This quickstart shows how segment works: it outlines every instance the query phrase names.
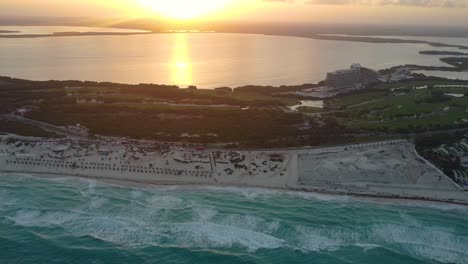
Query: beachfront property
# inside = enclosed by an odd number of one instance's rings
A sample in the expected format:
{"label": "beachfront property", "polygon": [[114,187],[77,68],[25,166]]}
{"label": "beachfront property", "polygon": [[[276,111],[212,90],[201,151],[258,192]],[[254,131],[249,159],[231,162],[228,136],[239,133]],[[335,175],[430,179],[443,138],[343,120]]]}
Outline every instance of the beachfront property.
{"label": "beachfront property", "polygon": [[291,158],[289,153],[267,151],[263,152],[212,150],[208,151],[203,148],[178,147],[160,143],[145,143],[122,140],[51,140],[7,137],[1,137],[0,144],[0,165],[2,171],[51,174],[145,182],[172,184],[217,184],[248,185],[274,187],[285,187],[288,183],[287,173]]}
{"label": "beachfront property", "polygon": [[0,136],[0,172],[42,174],[64,176],[74,176],[101,179],[126,181],[151,184],[245,186],[328,192],[332,193],[400,197],[414,197],[432,199],[448,199],[468,201],[467,194],[439,170],[417,154],[412,141],[398,140],[323,148],[275,150],[233,150],[177,146],[163,143],[111,139],[101,140],[56,139],[27,138],[9,135]]}
{"label": "beachfront property", "polygon": [[452,173],[448,173],[451,178],[457,183],[465,189],[468,190],[468,135],[466,135],[464,139],[463,139],[458,142],[450,144],[444,144],[432,149],[430,149],[424,154],[427,156],[442,168]]}
{"label": "beachfront property", "polygon": [[321,98],[323,99],[332,97],[337,95],[367,88],[370,85],[379,82],[379,74],[375,71],[371,69],[363,67],[359,64],[355,63],[348,69],[338,70],[327,73],[325,81],[326,85],[318,87],[315,87],[293,92],[286,92],[282,94],[293,94],[299,96]]}
{"label": "beachfront property", "polygon": [[356,63],[351,65],[350,69],[339,70],[332,72],[327,73],[326,81],[327,85],[330,89],[342,90],[343,89],[348,90],[352,90],[364,88],[370,84],[375,83],[378,79],[378,74],[374,71],[363,67],[359,64]]}
{"label": "beachfront property", "polygon": [[[460,158],[460,164],[462,168],[459,170],[455,170],[453,171],[456,182],[460,183],[463,187],[464,189],[468,191],[468,152],[466,152],[463,157]],[[466,146],[466,141],[465,144]]]}
{"label": "beachfront property", "polygon": [[339,70],[327,73],[326,82],[328,87],[334,89],[354,89],[359,87],[360,85],[359,81],[360,77],[360,68],[361,68],[359,64],[354,64],[349,68],[351,69]]}
{"label": "beachfront property", "polygon": [[413,67],[407,66],[396,66],[398,67],[394,67],[392,71],[386,74],[383,74],[378,77],[379,81],[388,83],[404,81],[404,80],[408,80],[414,78],[412,71],[415,70]]}

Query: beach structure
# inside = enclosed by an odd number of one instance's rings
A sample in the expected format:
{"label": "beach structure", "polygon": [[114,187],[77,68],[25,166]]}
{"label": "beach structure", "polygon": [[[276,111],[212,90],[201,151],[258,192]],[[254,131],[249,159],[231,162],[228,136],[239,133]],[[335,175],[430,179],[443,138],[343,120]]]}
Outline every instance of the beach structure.
{"label": "beach structure", "polygon": [[[284,187],[288,184],[289,178],[284,176],[289,170],[291,153],[274,151],[254,152],[244,152],[228,150],[208,150],[205,146],[187,147],[181,147],[155,143],[137,143],[124,140],[119,141],[101,140],[83,141],[43,139],[23,139],[8,137],[0,137],[0,171],[38,173],[121,180],[152,183],[195,184],[216,184],[276,187]],[[272,159],[271,155],[284,158]]]}
{"label": "beach structure", "polygon": [[326,80],[327,86],[334,89],[338,89],[357,88],[358,85],[360,85],[359,81],[360,77],[360,71],[361,67],[357,64],[353,64],[350,69],[341,70],[337,70],[337,71],[327,73],[327,77]]}
{"label": "beach structure", "polygon": [[61,142],[57,143],[57,144],[53,146],[52,151],[56,153],[59,152],[63,152],[69,149],[70,148],[70,144],[67,142]]}
{"label": "beach structure", "polygon": [[[27,173],[82,177],[152,184],[174,184],[240,186],[261,187],[313,191],[322,191],[344,194],[359,194],[398,197],[422,197],[432,199],[468,200],[467,194],[439,170],[417,154],[413,142],[405,140],[396,140],[323,148],[275,150],[242,150],[214,149],[189,146],[177,146],[154,142],[138,142],[124,139],[120,140],[63,140],[28,138],[5,135],[0,137],[0,172]],[[466,174],[461,173],[460,179],[466,179]]]}

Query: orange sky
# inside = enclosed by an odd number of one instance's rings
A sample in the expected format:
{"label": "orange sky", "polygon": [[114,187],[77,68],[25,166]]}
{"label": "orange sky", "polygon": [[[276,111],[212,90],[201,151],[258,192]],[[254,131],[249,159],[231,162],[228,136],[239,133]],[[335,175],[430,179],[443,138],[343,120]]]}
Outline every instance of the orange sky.
{"label": "orange sky", "polygon": [[[405,24],[415,24],[468,25],[468,0],[65,0],[0,0],[0,16],[60,16],[83,17],[150,17],[172,19],[183,19],[196,18],[206,20],[226,20],[292,22],[319,22],[352,23]],[[173,10],[180,5],[180,10]],[[174,1],[180,1],[173,5]]]}

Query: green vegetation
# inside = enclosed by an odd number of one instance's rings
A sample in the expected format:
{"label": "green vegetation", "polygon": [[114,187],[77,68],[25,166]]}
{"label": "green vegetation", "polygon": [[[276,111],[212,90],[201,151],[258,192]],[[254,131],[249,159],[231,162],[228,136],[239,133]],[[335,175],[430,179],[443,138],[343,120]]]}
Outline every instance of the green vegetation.
{"label": "green vegetation", "polygon": [[218,99],[223,98],[229,99],[238,102],[242,102],[242,104],[248,105],[252,103],[271,102],[275,105],[294,105],[299,103],[299,100],[294,98],[282,97],[265,94],[258,93],[250,91],[236,91],[228,93],[218,92],[211,90],[196,90],[192,92],[195,95],[201,95],[212,96]]}
{"label": "green vegetation", "polygon": [[322,112],[322,109],[320,108],[312,107],[302,106],[298,108],[297,107],[297,111],[301,113],[318,113]]}
{"label": "green vegetation", "polygon": [[72,125],[78,123],[90,129],[92,133],[103,135],[150,139],[170,141],[180,141],[182,134],[186,133],[194,137],[186,139],[190,141],[215,142],[219,140],[224,141],[250,141],[265,138],[274,138],[294,135],[295,131],[294,125],[302,121],[302,117],[298,114],[287,114],[278,110],[251,110],[247,111],[224,109],[161,107],[121,104],[107,104],[85,105],[72,104],[68,105],[54,105],[45,104],[40,106],[40,110],[35,111],[27,116],[33,119],[42,121],[57,125]]}
{"label": "green vegetation", "polygon": [[[387,84],[378,84],[371,88],[325,100],[325,109],[301,106],[295,112],[285,111],[286,106],[297,104],[299,99],[282,93],[310,87],[314,85],[271,87],[265,86],[247,86],[234,89],[225,88],[214,90],[184,89],[174,86],[147,84],[131,85],[108,83],[65,81],[37,82],[0,77],[0,114],[10,113],[23,106],[33,106],[25,117],[61,126],[81,124],[89,129],[91,134],[149,139],[165,141],[182,141],[204,143],[214,143],[237,142],[245,146],[266,146],[273,147],[288,146],[321,145],[364,141],[374,138],[391,138],[399,134],[468,127],[468,97],[460,96],[468,93],[467,82],[443,80],[431,78]],[[4,131],[26,130],[21,128],[12,128]],[[41,135],[39,131],[31,131],[30,135]]]}
{"label": "green vegetation", "polygon": [[203,105],[229,105],[241,107],[256,106],[256,107],[275,106],[284,106],[297,104],[298,100],[292,97],[278,96],[274,92],[297,90],[307,86],[291,86],[273,87],[253,86],[236,88],[233,92],[229,92],[216,90],[182,89],[176,86],[148,84],[130,85],[111,83],[107,83],[72,81],[50,81],[40,82],[0,77],[0,112],[4,112],[13,110],[18,106],[26,104],[33,104],[39,100],[57,100],[58,102],[67,101],[70,103],[74,100],[95,100],[99,102],[110,103],[161,103]]}
{"label": "green vegetation", "polygon": [[416,140],[416,145],[418,152],[433,163],[447,175],[467,190],[468,190],[468,169],[462,166],[462,160],[468,151],[468,134],[464,134],[461,130],[459,132],[451,134],[445,134],[435,135],[428,137],[424,137]]}
{"label": "green vegetation", "polygon": [[440,60],[446,63],[451,65],[459,70],[459,71],[466,70],[468,69],[468,58],[464,57],[448,57],[446,58],[441,58]]}
{"label": "green vegetation", "polygon": [[422,51],[418,52],[421,54],[428,55],[447,55],[460,56],[464,56],[468,55],[468,53],[452,51],[441,51],[432,50],[428,51]]}
{"label": "green vegetation", "polygon": [[59,136],[53,133],[48,132],[38,128],[37,127],[25,124],[19,122],[11,121],[0,120],[0,133],[10,133],[25,136],[47,137],[51,138],[54,137],[59,137]]}
{"label": "green vegetation", "polygon": [[468,91],[467,87],[440,87],[436,85],[467,85],[467,82],[463,83],[447,81],[418,81],[416,82],[404,82],[378,85],[371,90],[364,91],[354,94],[326,101],[327,111],[333,110],[327,114],[336,117],[339,123],[356,132],[377,132],[396,133],[417,132],[453,128],[468,127],[468,97],[455,97],[447,94],[458,94],[463,95]]}
{"label": "green vegetation", "polygon": [[[273,88],[259,87],[242,88],[238,91],[218,90],[181,89],[175,86],[155,85],[151,84],[129,85],[106,83],[68,81],[61,82],[57,81],[37,82],[7,78],[0,78],[0,113],[10,113],[25,105],[34,106],[31,112],[26,113],[26,117],[56,125],[63,126],[80,124],[90,129],[91,134],[150,139],[168,141],[183,141],[207,143],[222,142],[240,142],[251,145],[255,144],[264,145],[269,141],[298,136],[298,126],[305,122],[301,113],[286,113],[278,107],[298,103],[297,99],[277,96],[273,95]],[[32,131],[31,135],[43,135],[37,131]],[[289,87],[277,88],[278,89],[294,89]]]}
{"label": "green vegetation", "polygon": [[330,100],[326,101],[326,104],[328,108],[343,110],[347,109],[349,107],[357,105],[364,103],[368,103],[373,101],[376,100],[382,100],[382,98],[387,94],[383,91],[376,91],[372,90],[370,91],[357,93],[349,96],[340,97],[334,100]]}

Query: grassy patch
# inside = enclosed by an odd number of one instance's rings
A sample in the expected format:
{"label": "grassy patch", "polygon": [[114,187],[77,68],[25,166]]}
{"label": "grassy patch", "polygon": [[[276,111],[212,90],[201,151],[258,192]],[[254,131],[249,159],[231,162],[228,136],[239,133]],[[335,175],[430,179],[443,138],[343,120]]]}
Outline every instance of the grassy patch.
{"label": "grassy patch", "polygon": [[414,88],[429,85],[454,85],[453,83],[440,81],[434,82],[406,82],[390,84],[382,84],[379,91],[366,91],[359,93],[328,101],[327,104],[334,106],[338,109],[342,109],[343,111],[330,114],[337,116],[340,124],[357,131],[373,130],[395,132],[404,131],[416,131],[447,128],[464,127],[468,127],[468,123],[464,122],[464,119],[468,118],[468,96],[457,98],[443,95],[448,93],[465,94],[468,90],[468,88],[457,87],[418,89]]}
{"label": "grassy patch", "polygon": [[42,137],[60,137],[60,136],[41,129],[31,125],[20,123],[22,122],[10,121],[0,120],[0,132],[3,133],[8,133],[15,134],[23,136]]}

